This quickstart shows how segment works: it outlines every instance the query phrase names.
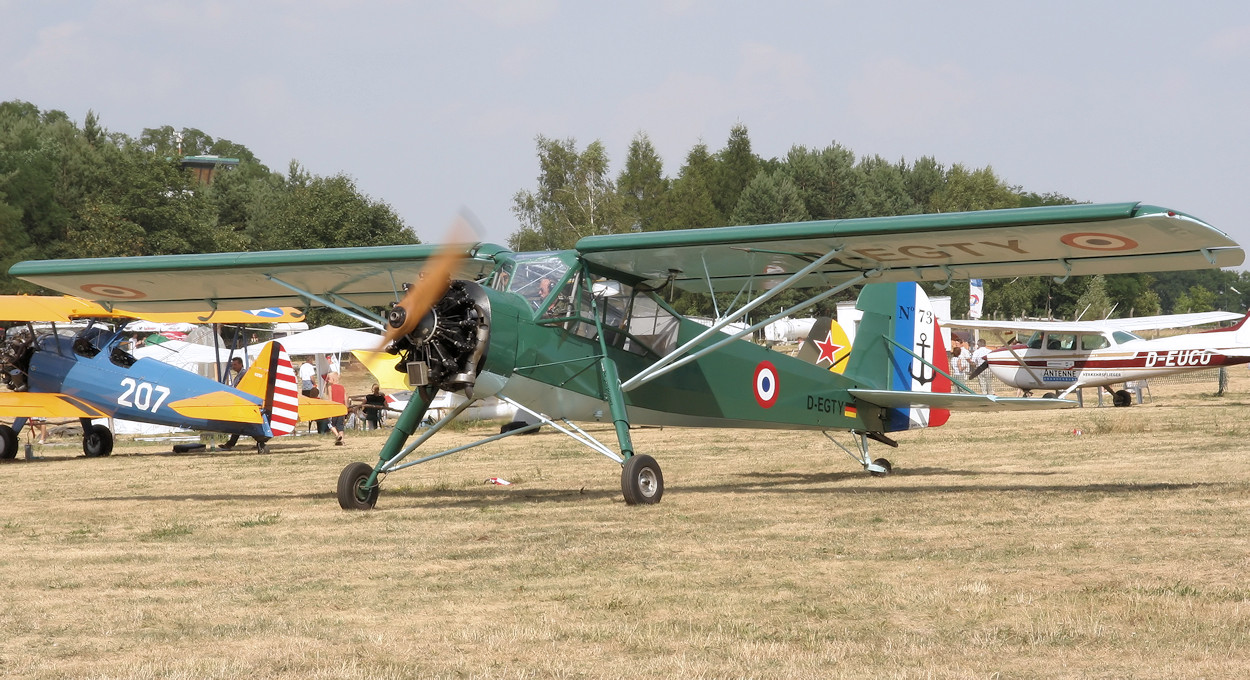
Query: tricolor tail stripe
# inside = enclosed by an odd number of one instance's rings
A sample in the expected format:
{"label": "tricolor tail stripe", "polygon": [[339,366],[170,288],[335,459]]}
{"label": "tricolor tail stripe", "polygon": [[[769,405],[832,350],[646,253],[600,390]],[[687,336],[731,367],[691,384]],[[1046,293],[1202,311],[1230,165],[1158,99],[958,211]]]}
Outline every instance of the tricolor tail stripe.
{"label": "tricolor tail stripe", "polygon": [[298,421],[298,407],[299,395],[297,377],[289,357],[282,345],[274,342],[274,363],[271,370],[270,394],[266,398],[266,410],[269,415],[271,431],[275,437],[292,433]]}

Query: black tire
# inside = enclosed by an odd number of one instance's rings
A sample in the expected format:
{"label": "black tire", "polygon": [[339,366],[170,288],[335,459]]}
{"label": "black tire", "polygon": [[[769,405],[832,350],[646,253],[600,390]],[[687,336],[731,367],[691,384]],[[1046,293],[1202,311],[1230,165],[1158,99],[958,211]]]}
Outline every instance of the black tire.
{"label": "black tire", "polygon": [[371,489],[366,490],[362,487],[368,480],[373,471],[373,466],[362,462],[348,464],[341,473],[338,483],[337,494],[341,508],[345,510],[369,510],[375,506],[380,490],[380,485],[376,485]]}
{"label": "black tire", "polygon": [[1057,398],[1057,394],[1054,392],[1045,392],[1047,393],[1043,394],[1042,398],[1047,399],[1053,399]]}
{"label": "black tire", "polygon": [[7,460],[11,460],[15,458],[20,444],[18,436],[13,428],[7,425],[0,425],[0,459]]}
{"label": "black tire", "polygon": [[1127,390],[1122,389],[1113,393],[1113,406],[1118,407],[1128,407],[1132,405],[1132,394]]}
{"label": "black tire", "polygon": [[884,476],[889,475],[892,471],[892,465],[888,459],[882,458],[878,458],[873,461],[874,465],[884,468],[883,472],[873,471],[870,473],[874,476]]}
{"label": "black tire", "polygon": [[[519,421],[513,421],[503,425],[500,428],[500,434],[504,434],[530,426],[528,422],[517,420]],[[537,433],[540,428],[536,428],[523,434],[530,434]]]}
{"label": "black tire", "polygon": [[114,446],[114,441],[112,433],[106,426],[99,424],[94,424],[84,433],[83,442],[83,450],[86,457],[102,457],[110,455]]}
{"label": "black tire", "polygon": [[661,470],[658,464],[652,457],[645,455],[633,455],[623,463],[621,482],[623,496],[627,505],[650,504],[660,503],[663,493],[663,478]]}

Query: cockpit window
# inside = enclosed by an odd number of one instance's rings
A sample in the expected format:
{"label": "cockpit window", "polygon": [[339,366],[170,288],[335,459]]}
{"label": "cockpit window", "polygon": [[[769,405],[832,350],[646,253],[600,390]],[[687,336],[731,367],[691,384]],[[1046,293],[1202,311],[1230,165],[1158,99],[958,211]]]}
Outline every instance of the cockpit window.
{"label": "cockpit window", "polygon": [[499,285],[506,285],[508,291],[517,293],[526,298],[534,309],[539,309],[564,278],[568,271],[568,265],[558,257],[549,253],[536,253],[517,256],[515,267],[510,271],[499,275],[507,278]]}
{"label": "cockpit window", "polygon": [[[679,325],[678,318],[649,293],[637,290],[621,282],[602,279],[591,283],[591,296],[582,295],[579,301],[579,316],[592,319],[591,300],[592,295],[601,316],[601,322],[604,329],[606,344],[640,355],[650,352],[663,356],[675,349]],[[584,337],[592,338],[596,337],[594,325],[579,321],[575,333]]]}

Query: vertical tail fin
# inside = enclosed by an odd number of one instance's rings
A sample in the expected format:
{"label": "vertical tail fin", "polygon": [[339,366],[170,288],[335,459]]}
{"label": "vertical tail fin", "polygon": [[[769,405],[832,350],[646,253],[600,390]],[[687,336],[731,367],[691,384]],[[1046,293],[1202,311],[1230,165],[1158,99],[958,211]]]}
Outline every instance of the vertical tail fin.
{"label": "vertical tail fin", "polygon": [[[933,367],[949,372],[947,351],[941,336],[937,320],[927,296],[917,283],[869,284],[863,287],[856,307],[864,313],[858,328],[845,375],[872,389],[887,389],[905,392],[950,392],[950,381]],[[940,426],[949,418],[947,409],[919,408],[887,408],[886,432]]]}
{"label": "vertical tail fin", "polygon": [[851,348],[851,344],[845,331],[837,322],[828,317],[819,317],[815,321],[797,356],[799,359],[841,374],[845,372]]}
{"label": "vertical tail fin", "polygon": [[295,372],[288,355],[280,343],[270,341],[263,349],[253,364],[246,371],[236,388],[264,400],[262,411],[268,415],[271,429],[274,437],[292,433],[298,421],[298,409],[299,391]]}

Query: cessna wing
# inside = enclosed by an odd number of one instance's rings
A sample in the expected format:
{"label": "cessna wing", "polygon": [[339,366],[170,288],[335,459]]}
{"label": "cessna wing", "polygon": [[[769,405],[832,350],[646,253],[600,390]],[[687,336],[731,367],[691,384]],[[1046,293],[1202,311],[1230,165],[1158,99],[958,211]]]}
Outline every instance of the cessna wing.
{"label": "cessna wing", "polygon": [[942,325],[953,328],[986,330],[1033,331],[1068,333],[1093,333],[1118,330],[1132,332],[1142,330],[1155,330],[1188,327],[1242,319],[1246,316],[1238,313],[1217,311],[1209,312],[1165,315],[1119,319],[1108,319],[1093,321],[1058,321],[1036,320],[1007,321],[987,320],[957,320],[943,321]]}

